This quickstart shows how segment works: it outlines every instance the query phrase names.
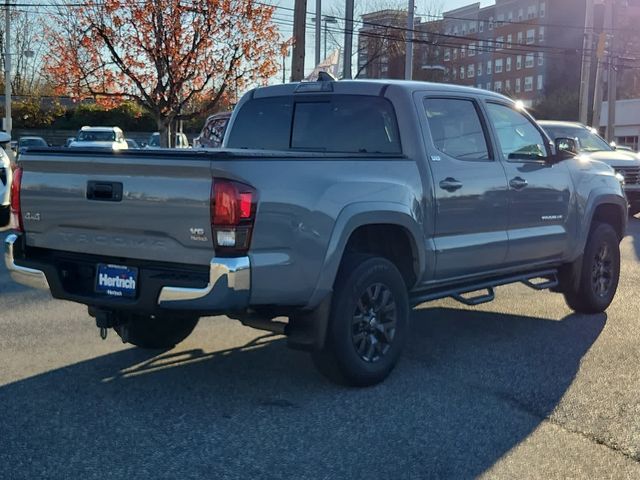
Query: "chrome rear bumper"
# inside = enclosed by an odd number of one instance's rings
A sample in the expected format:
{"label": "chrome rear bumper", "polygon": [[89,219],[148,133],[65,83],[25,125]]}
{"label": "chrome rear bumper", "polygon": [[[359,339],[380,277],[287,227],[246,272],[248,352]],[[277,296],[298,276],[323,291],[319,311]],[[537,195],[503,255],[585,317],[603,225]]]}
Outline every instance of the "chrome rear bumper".
{"label": "chrome rear bumper", "polygon": [[14,245],[18,240],[18,236],[14,234],[9,234],[5,240],[5,253],[4,255],[6,268],[7,268],[12,279],[16,282],[29,287],[46,290],[50,289],[49,284],[43,271],[19,266],[15,264],[14,257]]}
{"label": "chrome rear bumper", "polygon": [[158,298],[158,305],[167,308],[180,308],[180,306],[191,307],[195,304],[199,304],[203,306],[231,308],[247,307],[251,283],[250,262],[248,257],[240,257],[238,258],[213,258],[210,263],[208,285],[203,288],[188,288],[167,286],[163,287]]}

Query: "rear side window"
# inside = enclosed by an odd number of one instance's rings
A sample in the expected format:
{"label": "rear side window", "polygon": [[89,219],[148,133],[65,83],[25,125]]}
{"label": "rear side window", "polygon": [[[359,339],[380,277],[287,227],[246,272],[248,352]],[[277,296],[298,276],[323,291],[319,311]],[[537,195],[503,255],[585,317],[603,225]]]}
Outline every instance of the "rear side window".
{"label": "rear side window", "polygon": [[[381,97],[340,95],[316,100],[296,99],[285,97],[251,100],[244,105],[238,114],[229,136],[228,147],[235,148],[312,151],[332,153],[364,153],[401,154],[401,148],[395,113],[389,101]],[[266,140],[267,130],[272,138]]]}
{"label": "rear side window", "polygon": [[440,151],[451,157],[462,160],[486,161],[491,159],[486,138],[478,112],[473,102],[469,100],[444,98],[427,98],[424,103],[427,118],[434,146]]}

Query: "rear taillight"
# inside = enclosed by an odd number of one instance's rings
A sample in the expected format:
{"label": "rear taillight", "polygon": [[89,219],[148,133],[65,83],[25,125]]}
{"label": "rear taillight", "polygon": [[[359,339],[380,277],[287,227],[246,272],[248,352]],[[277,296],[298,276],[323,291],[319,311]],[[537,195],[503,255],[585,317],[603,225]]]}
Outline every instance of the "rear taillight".
{"label": "rear taillight", "polygon": [[255,189],[245,184],[225,179],[214,178],[211,194],[211,218],[214,246],[218,254],[242,254],[248,251],[255,219],[257,200],[257,194]]}
{"label": "rear taillight", "polygon": [[20,196],[22,173],[22,167],[16,167],[13,173],[13,177],[11,186],[10,199],[11,221],[10,225],[12,229],[23,232],[24,230],[21,212]]}

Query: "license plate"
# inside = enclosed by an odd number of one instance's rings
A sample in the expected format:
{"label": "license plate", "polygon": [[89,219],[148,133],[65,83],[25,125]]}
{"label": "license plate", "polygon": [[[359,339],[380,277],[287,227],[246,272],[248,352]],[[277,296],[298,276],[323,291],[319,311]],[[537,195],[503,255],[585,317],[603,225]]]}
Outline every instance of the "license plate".
{"label": "license plate", "polygon": [[106,264],[98,264],[96,278],[96,292],[110,296],[117,297],[134,297],[136,293],[138,270],[137,268],[118,265]]}

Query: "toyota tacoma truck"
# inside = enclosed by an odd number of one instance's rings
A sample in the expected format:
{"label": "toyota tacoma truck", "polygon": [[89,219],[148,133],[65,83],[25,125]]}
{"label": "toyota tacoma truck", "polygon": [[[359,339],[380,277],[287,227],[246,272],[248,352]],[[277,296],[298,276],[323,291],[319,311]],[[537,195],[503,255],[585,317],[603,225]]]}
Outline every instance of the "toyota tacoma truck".
{"label": "toyota tacoma truck", "polygon": [[515,283],[563,294],[571,309],[584,313],[603,312],[611,303],[617,288],[620,268],[619,243],[626,233],[627,205],[620,180],[608,165],[569,154],[576,142],[569,138],[551,141],[533,119],[513,101],[495,93],[451,85],[393,81],[323,81],[258,88],[246,94],[233,111],[221,150],[98,151],[65,149],[28,150],[15,173],[11,204],[14,233],[6,238],[5,263],[14,281],[49,290],[53,297],[87,305],[103,335],[111,327],[126,342],[145,348],[170,348],[190,335],[200,317],[223,314],[252,327],[285,334],[290,346],[310,351],[318,369],[332,380],[362,386],[381,382],[392,370],[410,333],[410,308],[435,299],[450,297],[469,306],[491,301],[498,286]]}

